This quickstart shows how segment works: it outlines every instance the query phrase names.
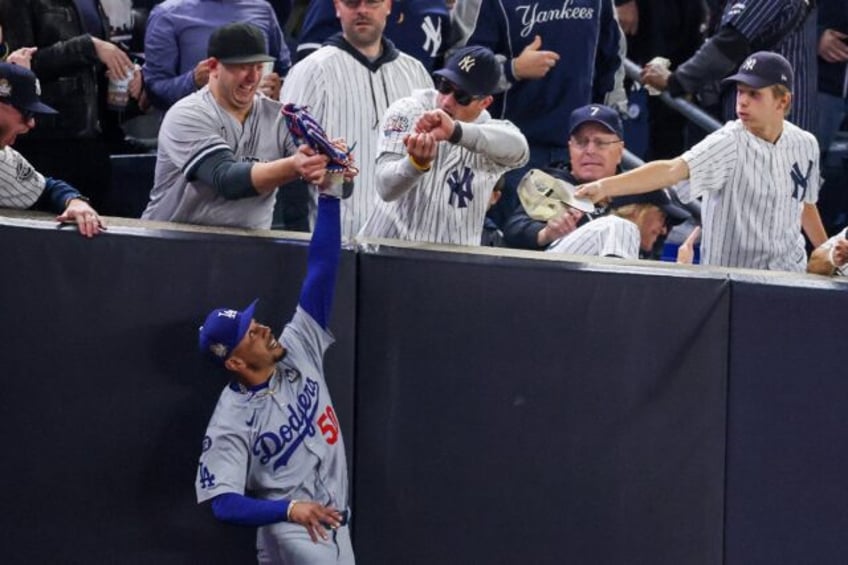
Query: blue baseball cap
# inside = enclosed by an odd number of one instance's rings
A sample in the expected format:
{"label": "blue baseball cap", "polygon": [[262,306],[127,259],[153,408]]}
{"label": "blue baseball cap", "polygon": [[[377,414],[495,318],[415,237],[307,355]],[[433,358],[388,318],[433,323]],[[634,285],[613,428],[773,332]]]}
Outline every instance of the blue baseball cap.
{"label": "blue baseball cap", "polygon": [[208,315],[204,323],[199,329],[199,348],[201,352],[207,355],[218,365],[223,367],[225,362],[230,356],[233,350],[243,338],[247,331],[254,316],[254,312],[258,299],[256,299],[247,307],[241,311],[223,308],[217,308]]}
{"label": "blue baseball cap", "polygon": [[570,115],[569,136],[574,135],[575,131],[582,125],[589,122],[597,123],[605,127],[611,132],[623,139],[623,127],[619,113],[615,110],[607,106],[599,104],[591,104],[575,109]]}
{"label": "blue baseball cap", "polygon": [[460,89],[474,96],[482,96],[496,93],[501,76],[501,66],[493,52],[488,48],[481,46],[468,46],[458,50],[450,56],[443,68],[434,72],[435,75],[444,77]]}
{"label": "blue baseball cap", "polygon": [[736,82],[741,83],[756,89],[763,88],[774,85],[783,85],[791,92],[793,88],[794,74],[791,64],[780,54],[768,51],[760,51],[749,56],[741,65],[737,73],[724,79],[721,83]]}
{"label": "blue baseball cap", "polygon": [[24,67],[15,64],[5,63],[0,63],[0,102],[8,104],[19,110],[23,110],[37,114],[57,114],[58,111],[40,101],[40,85],[34,73]]}

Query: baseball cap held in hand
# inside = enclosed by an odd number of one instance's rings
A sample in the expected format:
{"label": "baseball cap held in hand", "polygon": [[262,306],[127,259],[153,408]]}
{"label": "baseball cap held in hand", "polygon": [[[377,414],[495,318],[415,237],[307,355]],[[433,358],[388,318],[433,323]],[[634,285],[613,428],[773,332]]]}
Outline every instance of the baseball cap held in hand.
{"label": "baseball cap held in hand", "polygon": [[570,184],[538,169],[531,169],[521,180],[518,187],[519,198],[528,216],[536,220],[546,222],[551,219],[560,216],[569,206],[584,212],[594,211],[594,206],[590,200],[574,197],[575,188]]}
{"label": "baseball cap held in hand", "polygon": [[18,65],[6,63],[0,63],[0,102],[8,104],[19,110],[40,114],[57,114],[56,110],[40,101],[40,85],[35,75],[30,70]]}
{"label": "baseball cap held in hand", "polygon": [[737,73],[723,80],[722,83],[735,82],[741,83],[753,88],[758,89],[774,85],[782,85],[792,92],[794,80],[794,73],[791,65],[784,57],[777,53],[766,51],[760,51],[749,56],[741,65]]}
{"label": "baseball cap held in hand", "polygon": [[209,313],[203,325],[199,330],[199,348],[201,352],[207,355],[217,364],[223,367],[225,362],[230,356],[233,350],[239,343],[247,332],[254,315],[254,310],[259,299],[255,299],[244,311],[222,308],[216,309]]}
{"label": "baseball cap held in hand", "polygon": [[208,57],[214,57],[224,64],[237,64],[271,62],[275,59],[268,55],[265,37],[261,30],[252,24],[244,23],[232,23],[220,27],[214,30],[209,40],[207,53]]}
{"label": "baseball cap held in hand", "polygon": [[442,76],[463,91],[473,96],[482,96],[494,94],[497,90],[501,75],[501,66],[493,52],[488,48],[481,46],[467,46],[455,52],[447,61],[444,68],[434,72],[434,75]]}

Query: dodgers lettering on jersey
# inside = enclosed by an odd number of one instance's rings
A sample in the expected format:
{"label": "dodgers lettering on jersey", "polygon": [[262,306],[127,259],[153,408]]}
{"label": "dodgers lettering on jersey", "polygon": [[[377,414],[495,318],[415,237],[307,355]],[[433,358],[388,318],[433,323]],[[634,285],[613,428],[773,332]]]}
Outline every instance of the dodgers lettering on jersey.
{"label": "dodgers lettering on jersey", "polygon": [[322,371],[322,356],[333,338],[299,307],[294,318],[285,328],[279,340],[288,351],[267,386],[259,390],[251,391],[229,386],[224,389],[208,426],[198,467],[196,491],[199,502],[230,492],[268,499],[298,499],[311,500],[344,509],[348,501],[346,456],[340,427]]}

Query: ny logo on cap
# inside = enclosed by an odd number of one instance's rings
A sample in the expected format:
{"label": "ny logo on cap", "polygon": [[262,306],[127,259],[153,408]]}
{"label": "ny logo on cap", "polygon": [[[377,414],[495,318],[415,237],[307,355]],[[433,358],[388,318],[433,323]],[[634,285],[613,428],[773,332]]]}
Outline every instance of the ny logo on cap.
{"label": "ny logo on cap", "polygon": [[224,310],[218,313],[218,317],[224,317],[232,319],[235,319],[238,313],[236,310],[228,309],[230,310]]}
{"label": "ny logo on cap", "polygon": [[748,71],[752,71],[754,68],[757,62],[756,58],[749,58],[742,66],[742,70]]}
{"label": "ny logo on cap", "polygon": [[476,64],[475,58],[470,55],[467,55],[459,61],[458,65],[460,69],[467,73],[470,72],[471,68]]}

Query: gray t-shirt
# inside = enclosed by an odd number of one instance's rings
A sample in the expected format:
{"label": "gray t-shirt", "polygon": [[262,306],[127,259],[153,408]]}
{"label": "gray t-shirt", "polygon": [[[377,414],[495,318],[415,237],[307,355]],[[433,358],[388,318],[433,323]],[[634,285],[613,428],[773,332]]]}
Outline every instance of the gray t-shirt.
{"label": "gray t-shirt", "polygon": [[276,191],[250,197],[227,200],[212,187],[193,177],[205,159],[222,151],[231,151],[237,162],[268,162],[293,154],[296,148],[280,113],[281,103],[258,94],[254,97],[254,106],[243,125],[215,101],[208,87],[179,100],[167,113],[160,129],[154,184],[143,219],[256,229],[267,229],[271,227]]}

